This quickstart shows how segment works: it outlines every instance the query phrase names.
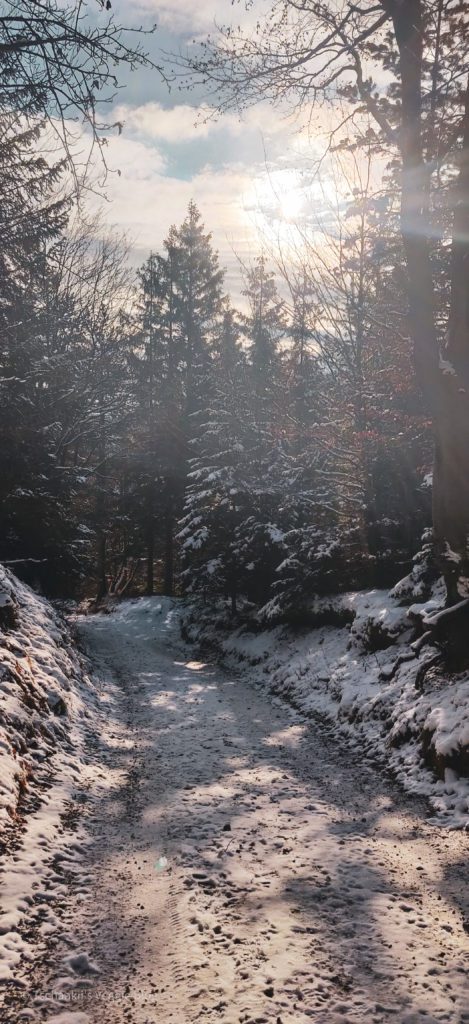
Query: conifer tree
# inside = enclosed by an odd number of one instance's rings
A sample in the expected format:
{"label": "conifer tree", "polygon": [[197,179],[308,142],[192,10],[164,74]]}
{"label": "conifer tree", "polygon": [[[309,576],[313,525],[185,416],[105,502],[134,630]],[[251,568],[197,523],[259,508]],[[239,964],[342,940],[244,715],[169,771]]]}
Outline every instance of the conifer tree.
{"label": "conifer tree", "polygon": [[0,537],[0,557],[13,560],[20,571],[27,572],[29,566],[37,579],[47,574],[54,585],[69,572],[73,561],[68,520],[71,499],[70,484],[61,471],[58,458],[55,365],[51,360],[48,306],[48,284],[52,277],[47,252],[67,221],[69,205],[61,190],[62,164],[49,165],[38,153],[40,126],[29,127],[10,113],[0,119],[0,239]]}
{"label": "conifer tree", "polygon": [[245,286],[243,294],[248,304],[249,312],[244,316],[243,326],[256,388],[259,398],[273,390],[279,361],[279,343],[285,332],[285,305],[278,295],[274,274],[268,268],[265,256],[261,254],[255,260],[252,266],[248,267],[245,272]]}
{"label": "conifer tree", "polygon": [[238,340],[240,332],[235,312],[228,305],[224,312],[217,343],[216,357],[212,365],[209,408],[199,413],[199,426],[191,445],[192,453],[180,536],[183,558],[183,579],[187,593],[203,595],[203,599],[221,597],[229,600],[232,613],[236,613],[239,593],[245,594],[245,575],[238,551],[239,527],[249,510],[250,497],[246,475],[250,449],[251,392],[248,386],[246,358]]}
{"label": "conifer tree", "polygon": [[250,495],[250,508],[238,526],[237,537],[240,564],[247,568],[247,592],[249,598],[260,604],[267,601],[275,568],[283,554],[282,533],[278,521],[278,498],[275,468],[284,439],[286,402],[285,383],[285,370],[279,346],[287,331],[286,303],[279,296],[274,274],[268,267],[265,256],[261,254],[247,270],[244,295],[248,303],[248,312],[243,318],[243,330],[250,368],[249,439],[245,469],[246,485]]}
{"label": "conifer tree", "polygon": [[[164,253],[151,257],[140,274],[142,304],[134,358],[136,373],[136,400],[141,408],[140,420],[145,424],[140,444],[140,487],[145,491],[141,506],[146,509],[144,533],[147,551],[147,592],[153,592],[153,566],[155,554],[162,563],[162,584],[165,593],[171,594],[174,586],[175,561],[174,542],[177,521],[182,511],[191,437],[198,432],[202,413],[207,410],[212,378],[212,369],[222,316],[222,289],[223,275],[196,206],[190,202],[187,216],[179,228],[172,227],[164,244]],[[153,396],[149,413],[149,388]]]}

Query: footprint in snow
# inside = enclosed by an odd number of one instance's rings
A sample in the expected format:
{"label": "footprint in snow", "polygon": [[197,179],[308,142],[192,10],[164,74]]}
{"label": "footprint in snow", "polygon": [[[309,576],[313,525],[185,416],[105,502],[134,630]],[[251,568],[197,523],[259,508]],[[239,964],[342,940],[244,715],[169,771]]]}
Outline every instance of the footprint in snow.
{"label": "footprint in snow", "polygon": [[82,976],[86,974],[93,974],[95,975],[100,973],[100,971],[96,964],[91,961],[86,953],[78,953],[70,956],[65,959],[65,963],[73,972],[75,974]]}

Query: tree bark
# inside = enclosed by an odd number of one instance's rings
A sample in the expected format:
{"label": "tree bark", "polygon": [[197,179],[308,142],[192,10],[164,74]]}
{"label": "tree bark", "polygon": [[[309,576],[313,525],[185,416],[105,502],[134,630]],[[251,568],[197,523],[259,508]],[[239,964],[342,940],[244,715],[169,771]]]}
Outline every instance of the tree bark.
{"label": "tree bark", "polygon": [[150,289],[149,298],[150,305],[149,312],[149,331],[147,351],[148,379],[148,423],[149,449],[149,465],[148,470],[150,477],[146,490],[146,546],[147,550],[146,567],[146,594],[151,597],[154,593],[154,535],[155,531],[154,520],[155,490],[155,483],[153,478],[154,466],[156,459],[155,414],[154,375],[154,290],[155,286],[154,273],[154,257],[151,253],[149,264],[150,277],[149,282]]}
{"label": "tree bark", "polygon": [[416,370],[434,422],[435,451],[433,485],[433,524],[436,549],[446,583],[448,604],[454,603],[462,597],[459,580],[467,574],[469,522],[469,410],[466,389],[469,385],[469,307],[468,298],[469,238],[469,144],[468,107],[466,103],[465,131],[455,205],[451,283],[451,303],[445,359],[440,362],[429,239],[429,169],[425,164],[422,135],[422,81],[424,32],[422,0],[393,0],[387,5],[392,17],[400,58],[402,116],[400,143],[402,171],[401,231],[406,258],[409,299],[409,325],[414,348]]}
{"label": "tree bark", "polygon": [[169,503],[166,510],[165,519],[165,548],[164,571],[164,594],[167,596],[172,596],[174,587],[174,517],[172,503]]}
{"label": "tree bark", "polygon": [[439,405],[440,376],[438,366],[438,343],[435,322],[435,304],[429,242],[428,197],[429,172],[424,162],[422,128],[423,25],[421,0],[408,0],[404,3],[394,0],[391,11],[400,58],[401,96],[402,107],[400,137],[400,149],[402,162],[401,231],[407,266],[410,332],[413,341],[415,363],[423,391],[434,415]]}
{"label": "tree bark", "polygon": [[106,595],[108,590],[106,569],[107,567],[106,509],[107,462],[106,441],[106,430],[105,413],[101,407],[99,422],[98,468],[96,475],[96,513],[97,535],[97,587],[96,600],[99,604]]}
{"label": "tree bark", "polygon": [[106,536],[104,531],[101,527],[98,532],[97,547],[97,587],[96,600],[99,604],[107,594],[107,578],[106,573],[107,549]]}
{"label": "tree bark", "polygon": [[447,339],[443,355],[441,378],[442,384],[442,400],[440,404],[434,479],[434,521],[435,533],[447,564],[446,573],[449,603],[455,603],[467,595],[461,580],[469,577],[468,539],[469,535],[469,272],[469,83],[467,85],[462,147],[459,157],[459,173],[454,191],[453,232],[451,271],[451,298]]}
{"label": "tree bark", "polygon": [[146,567],[146,594],[151,597],[154,593],[154,498],[154,481],[150,480],[147,487],[146,534],[146,546],[147,550]]}

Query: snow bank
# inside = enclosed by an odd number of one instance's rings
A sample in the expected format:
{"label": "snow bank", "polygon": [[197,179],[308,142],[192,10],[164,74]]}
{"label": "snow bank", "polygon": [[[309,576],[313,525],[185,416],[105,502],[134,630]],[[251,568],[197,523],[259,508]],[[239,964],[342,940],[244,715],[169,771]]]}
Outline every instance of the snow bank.
{"label": "snow bank", "polygon": [[67,628],[47,602],[18,581],[11,573],[0,567],[0,602],[14,610],[15,623],[3,624],[0,617],[0,691],[1,707],[0,730],[0,828],[18,814],[20,799],[26,800],[39,775],[43,777],[45,768],[58,748],[70,749],[73,742],[73,726],[84,713],[82,669]]}
{"label": "snow bank", "polygon": [[[63,819],[85,782],[85,737],[95,710],[95,695],[81,659],[64,622],[47,601],[35,594],[8,571],[0,566],[0,842],[3,853],[2,870],[2,897],[0,911],[0,980],[5,981],[14,976],[16,968],[27,949],[23,925],[26,918],[45,935],[56,923],[51,901],[61,890],[58,852],[65,841],[58,838],[64,832]],[[74,845],[79,847],[79,830],[75,828]]]}
{"label": "snow bank", "polygon": [[325,598],[324,609],[332,607],[332,622],[338,611],[351,611],[353,620],[348,626],[324,625],[301,632],[281,625],[261,632],[254,622],[230,631],[230,618],[223,612],[219,616],[188,607],[183,624],[184,635],[191,641],[211,649],[231,668],[245,667],[259,686],[266,687],[305,714],[336,728],[339,741],[347,740],[360,746],[360,756],[389,763],[407,790],[429,798],[441,822],[456,828],[469,825],[469,675],[443,675],[436,664],[423,675],[421,666],[435,660],[436,648],[427,645],[420,650],[411,646],[416,638],[416,624],[438,605],[438,598],[407,608],[387,592],[377,590],[366,593],[347,594],[333,600]]}
{"label": "snow bank", "polygon": [[[163,634],[168,641],[174,639],[175,643],[179,643],[180,623],[180,611],[178,599],[157,595],[149,597],[138,597],[120,601],[111,599],[104,611],[109,613],[116,624],[125,623],[127,633],[131,633],[134,638],[140,637],[145,641],[151,638],[152,625],[154,625],[154,635],[159,637]],[[79,621],[86,625],[86,617],[79,617]]]}

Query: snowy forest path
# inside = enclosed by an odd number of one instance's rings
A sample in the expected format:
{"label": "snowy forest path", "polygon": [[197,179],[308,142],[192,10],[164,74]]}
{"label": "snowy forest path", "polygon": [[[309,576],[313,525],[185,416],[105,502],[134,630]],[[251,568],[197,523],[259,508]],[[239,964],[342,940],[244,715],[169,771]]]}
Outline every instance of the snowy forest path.
{"label": "snowy forest path", "polygon": [[286,706],[215,667],[191,661],[178,644],[167,606],[129,601],[118,613],[81,619],[78,632],[102,675],[123,687],[106,725],[109,762],[117,772],[115,785],[97,808],[92,862],[93,896],[76,908],[74,924],[82,948],[99,969],[79,1007],[94,1024],[214,1024],[307,1024],[358,1024],[391,1021],[409,1024],[469,1021],[468,976],[469,966],[467,836],[439,829],[426,818],[427,808],[336,745],[318,726],[304,723]]}

